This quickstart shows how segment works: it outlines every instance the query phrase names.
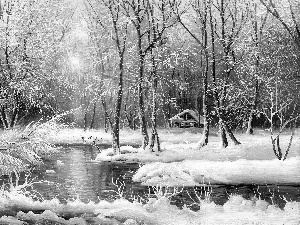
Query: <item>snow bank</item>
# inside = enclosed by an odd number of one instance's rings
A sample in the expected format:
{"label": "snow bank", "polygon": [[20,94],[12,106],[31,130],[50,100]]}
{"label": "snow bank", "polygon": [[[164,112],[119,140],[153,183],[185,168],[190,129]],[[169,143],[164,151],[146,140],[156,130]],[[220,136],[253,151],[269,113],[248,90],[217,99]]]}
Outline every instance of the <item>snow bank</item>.
{"label": "snow bank", "polygon": [[[52,142],[50,143],[76,144],[80,143],[85,144],[111,144],[111,138],[112,140],[111,133],[109,132],[107,133],[103,130],[95,130],[93,129],[85,131],[83,129],[73,128],[64,128],[66,129],[61,129],[54,134],[51,134],[46,137],[47,141]],[[141,136],[139,131],[121,130],[120,131],[120,141],[123,145],[127,143],[133,145],[140,144],[141,142]]]}
{"label": "snow bank", "polygon": [[160,163],[156,162],[158,163],[154,163],[142,166],[138,171],[133,177],[133,180],[137,182],[142,182],[142,184],[149,186],[193,186],[197,185],[197,184],[194,179],[189,172],[178,167],[177,168],[177,163]]}
{"label": "snow bank", "polygon": [[[196,212],[192,211],[186,207],[180,209],[175,206],[170,204],[170,200],[164,196],[160,196],[148,200],[147,204],[142,204],[138,202],[130,202],[124,199],[119,199],[112,202],[100,201],[98,204],[91,202],[87,204],[78,200],[64,204],[57,201],[59,200],[43,201],[35,201],[29,197],[7,193],[7,195],[0,196],[2,206],[7,210],[13,211],[18,209],[14,216],[2,216],[0,219],[0,224],[23,224],[24,221],[33,224],[77,224],[81,225],[90,224],[92,220],[95,222],[91,224],[128,224],[167,225],[191,225],[208,224],[206,225],[223,224],[272,224],[297,225],[300,221],[300,202],[288,202],[283,210],[262,200],[258,199],[247,200],[237,195],[232,195],[226,203],[222,206],[214,203],[201,200],[198,204],[200,205],[200,210]],[[42,213],[35,213],[35,211],[42,211]],[[64,219],[65,215],[71,219]]]}
{"label": "snow bank", "polygon": [[272,224],[277,225],[285,224],[294,225],[299,224],[300,220],[300,204],[296,202],[287,203],[283,211],[278,208],[278,207],[271,205],[262,200],[246,200],[239,196],[231,196],[229,200],[222,206],[215,205],[212,203],[202,203],[203,218],[204,224]]}
{"label": "snow bank", "polygon": [[191,160],[185,160],[181,162],[165,163],[159,162],[147,164],[138,169],[137,173],[133,177],[133,181],[140,182],[145,185],[179,186],[194,186],[194,184],[210,183],[213,184],[253,184],[251,183],[260,184],[288,184],[300,183],[300,157],[296,156],[280,162],[278,159],[270,160],[246,160],[242,159],[234,161],[219,161]]}
{"label": "snow bank", "polygon": [[103,161],[110,161],[108,162],[117,161],[122,161],[131,163],[134,162],[156,162],[158,161],[163,162],[167,162],[182,161],[188,159],[199,158],[199,150],[196,149],[197,143],[174,144],[166,142],[161,143],[162,152],[152,152],[148,149],[145,150],[141,148],[135,148],[131,146],[121,146],[120,151],[121,149],[121,155],[114,155],[112,148],[105,149],[100,152],[94,161],[98,162]]}
{"label": "snow bank", "polygon": [[24,225],[24,222],[19,220],[18,219],[11,216],[2,216],[0,219],[0,224],[7,225]]}
{"label": "snow bank", "polygon": [[[208,145],[198,149],[198,143],[201,135],[197,133],[186,132],[180,133],[173,133],[177,130],[170,130],[169,133],[165,131],[160,135],[161,143],[161,152],[149,152],[151,151],[126,146],[127,150],[122,152],[122,154],[118,156],[113,155],[112,149],[103,150],[97,157],[95,161],[113,161],[136,162],[146,163],[149,162],[174,162],[186,160],[196,160],[219,161],[235,161],[240,159],[253,160],[270,160],[277,159],[273,151],[270,136],[266,135],[257,135],[253,136],[241,135],[237,135],[237,138],[243,143],[240,145],[230,145],[225,149],[219,148],[219,138],[216,136],[210,136]],[[288,158],[296,157],[300,157],[300,140],[299,136],[295,136],[288,155]],[[282,149],[284,155],[289,143],[290,137],[289,135],[282,135],[280,140]],[[130,141],[128,134],[124,138],[126,143]]]}
{"label": "snow bank", "polygon": [[104,161],[110,162],[115,161],[137,162],[138,162],[141,160],[137,158],[136,155],[138,152],[144,152],[144,150],[139,148],[135,148],[131,146],[121,146],[120,149],[120,154],[116,155],[114,155],[114,150],[111,148],[105,149],[100,152],[93,161],[97,162]]}

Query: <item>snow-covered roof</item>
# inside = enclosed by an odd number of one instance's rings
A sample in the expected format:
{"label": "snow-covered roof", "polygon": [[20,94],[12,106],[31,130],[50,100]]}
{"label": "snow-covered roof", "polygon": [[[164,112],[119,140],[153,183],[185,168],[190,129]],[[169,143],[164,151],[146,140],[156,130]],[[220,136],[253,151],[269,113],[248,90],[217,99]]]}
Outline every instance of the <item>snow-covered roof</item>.
{"label": "snow-covered roof", "polygon": [[185,114],[188,113],[198,122],[199,122],[199,119],[198,112],[197,112],[193,110],[187,109],[177,114],[168,120],[174,120],[178,119]]}

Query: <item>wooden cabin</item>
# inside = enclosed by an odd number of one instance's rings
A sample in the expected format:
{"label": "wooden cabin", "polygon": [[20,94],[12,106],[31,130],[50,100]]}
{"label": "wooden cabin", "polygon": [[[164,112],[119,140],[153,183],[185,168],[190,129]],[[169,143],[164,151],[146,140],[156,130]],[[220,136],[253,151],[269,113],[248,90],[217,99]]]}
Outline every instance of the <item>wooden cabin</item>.
{"label": "wooden cabin", "polygon": [[199,115],[196,111],[187,109],[181,112],[169,119],[172,127],[203,127],[203,117]]}

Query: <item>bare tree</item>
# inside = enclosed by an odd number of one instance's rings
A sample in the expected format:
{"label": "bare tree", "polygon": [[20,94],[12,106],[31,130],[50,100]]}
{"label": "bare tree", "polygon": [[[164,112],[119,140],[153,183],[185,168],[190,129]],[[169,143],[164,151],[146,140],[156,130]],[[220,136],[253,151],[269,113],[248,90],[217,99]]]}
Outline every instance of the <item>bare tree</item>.
{"label": "bare tree", "polygon": [[[88,6],[92,8],[92,11],[95,15],[95,20],[107,33],[111,32],[111,37],[114,43],[116,49],[117,61],[118,62],[117,67],[117,79],[116,98],[114,104],[114,108],[112,118],[108,115],[106,103],[105,99],[101,96],[101,101],[104,108],[105,114],[105,127],[106,129],[107,120],[110,122],[112,135],[112,146],[114,150],[114,154],[120,154],[120,120],[122,103],[123,97],[123,93],[125,66],[124,62],[125,58],[126,47],[128,32],[128,22],[124,19],[122,11],[122,7],[119,0],[101,0],[101,2],[95,2],[99,4],[103,3],[108,12],[110,26],[105,26],[108,24],[107,21],[103,23],[102,19],[98,14],[95,7],[90,0]],[[104,64],[102,54],[100,53],[101,75],[100,85],[103,89]]]}
{"label": "bare tree", "polygon": [[[294,127],[296,122],[300,116],[299,114],[297,115],[293,115],[295,112],[296,107],[295,103],[293,104],[291,103],[295,102],[291,99],[288,99],[288,100],[280,104],[275,100],[274,102],[274,96],[273,98],[274,93],[272,91],[270,92],[271,98],[271,104],[269,110],[268,108],[269,113],[268,113],[266,108],[264,108],[264,113],[271,125],[270,124],[270,129],[271,139],[273,151],[275,155],[279,160],[283,160],[283,161],[287,158],[292,142],[295,131]],[[290,125],[290,129],[292,129],[292,133],[290,137],[289,143],[286,150],[285,151],[281,148],[280,143],[280,136],[283,131],[288,125]],[[274,138],[274,118],[277,117],[280,121],[279,129],[278,133],[277,133]],[[295,108],[290,116],[284,115],[287,108],[291,106]]]}
{"label": "bare tree", "polygon": [[[173,25],[172,17],[168,11],[166,3],[154,0],[121,0],[122,6],[125,11],[126,15],[131,22],[136,32],[136,41],[138,56],[138,103],[139,111],[140,127],[143,138],[142,148],[143,146],[144,150],[149,143],[149,138],[146,121],[145,113],[144,94],[143,87],[145,75],[145,64],[146,56],[155,48],[156,48],[165,42],[164,36],[163,36],[167,28]],[[155,8],[156,12],[152,6],[160,6]],[[147,19],[150,19],[150,27],[148,22]],[[148,18],[150,14],[151,18]],[[151,37],[149,40],[149,34]]]}
{"label": "bare tree", "polygon": [[278,10],[279,6],[275,4],[273,0],[260,0],[261,4],[266,8],[269,13],[281,23],[284,28],[289,34],[290,35],[297,46],[299,49],[300,47],[300,27],[299,23],[296,18],[296,15],[294,7],[291,1],[292,0],[287,0],[289,11],[290,9],[290,15],[292,22],[293,23],[289,23],[289,22],[285,20],[284,15]]}
{"label": "bare tree", "polygon": [[251,107],[247,124],[247,129],[246,133],[250,135],[253,134],[253,121],[255,113],[256,113],[259,99],[259,83],[260,85],[259,77],[259,73],[260,57],[258,53],[258,51],[262,37],[263,29],[266,23],[268,15],[268,13],[264,15],[260,16],[257,15],[257,3],[253,3],[252,22],[253,32],[252,39],[253,43],[254,41],[254,46],[255,50],[253,56],[254,57],[255,57],[253,76],[254,84],[254,98],[252,102],[251,103]]}
{"label": "bare tree", "polygon": [[[158,134],[157,129],[157,98],[158,78],[157,69],[158,63],[156,63],[155,58],[154,49],[150,49],[151,70],[151,77],[153,81],[151,86],[152,92],[152,104],[151,121],[151,125],[152,129],[150,143],[149,148],[151,152],[155,151],[153,149],[156,142],[158,151],[162,151],[160,149],[160,143]],[[154,5],[149,5],[149,10],[147,14],[147,17],[149,25],[148,39],[148,43],[150,43],[154,40],[157,39],[157,29],[155,25]],[[161,1],[161,9],[163,12],[165,4],[165,3]],[[148,4],[150,4],[149,1]]]}
{"label": "bare tree", "polygon": [[[59,45],[64,37],[69,23],[65,23],[66,27],[60,26],[70,14],[66,13],[62,16],[57,8],[62,5],[57,1],[21,1],[7,0],[0,3],[0,20],[1,26],[0,30],[2,38],[0,42],[1,53],[0,66],[0,120],[4,128],[13,128],[17,122],[26,117],[32,117],[32,111],[39,109],[43,113],[48,110],[53,113],[54,109],[48,99],[53,94],[48,92],[45,88],[47,79],[51,79],[54,73],[48,65],[50,61],[55,64]],[[57,23],[51,23],[55,19]],[[47,19],[47,25],[44,24]],[[43,10],[47,7],[47,11]]]}
{"label": "bare tree", "polygon": [[209,123],[208,100],[208,86],[209,64],[209,58],[210,56],[208,50],[208,16],[210,4],[208,0],[200,1],[202,0],[194,0],[190,2],[192,8],[196,15],[195,21],[196,25],[200,32],[199,32],[201,36],[197,35],[198,31],[194,31],[190,28],[189,28],[187,23],[183,21],[182,17],[185,13],[190,11],[187,8],[182,11],[179,10],[180,5],[174,5],[173,9],[176,13],[178,20],[180,23],[196,42],[201,51],[199,55],[200,57],[202,83],[203,87],[203,96],[202,100],[204,124],[202,135],[202,137],[198,145],[199,149],[200,148],[208,144],[209,128]]}
{"label": "bare tree", "polygon": [[[117,99],[115,103],[114,118],[112,126],[112,137],[113,135],[112,145],[115,154],[120,154],[119,128],[120,130],[120,116],[123,94],[123,87],[124,65],[124,56],[126,48],[127,32],[127,24],[129,23],[120,20],[121,14],[121,6],[117,0],[110,0],[105,3],[109,10],[111,17],[113,26],[114,36],[113,38],[115,42],[119,59],[119,65],[118,63],[119,71],[119,77],[117,89]],[[123,29],[123,36],[121,33]]]}
{"label": "bare tree", "polygon": [[248,4],[242,1],[236,0],[225,1],[223,0],[218,0],[212,2],[217,12],[220,23],[219,29],[216,23],[215,19],[215,25],[211,27],[214,28],[216,34],[220,41],[223,52],[223,68],[221,73],[222,77],[220,84],[221,88],[219,96],[214,96],[219,98],[218,103],[219,107],[217,107],[219,119],[220,131],[222,139],[222,146],[226,148],[227,144],[225,138],[226,134],[224,133],[226,132],[236,146],[241,143],[237,140],[229,127],[225,118],[226,110],[226,101],[227,91],[232,74],[238,61],[235,53],[234,46],[236,40],[239,36],[244,25],[249,12]]}
{"label": "bare tree", "polygon": [[[228,146],[228,142],[224,128],[222,125],[221,115],[220,110],[220,103],[217,85],[216,72],[216,24],[217,24],[212,12],[212,4],[211,6],[210,4],[209,13],[209,17],[211,36],[211,43],[212,67],[212,74],[213,90],[215,103],[216,111],[219,121],[219,131],[221,142],[222,147],[225,148]],[[211,0],[210,3],[211,4]]]}

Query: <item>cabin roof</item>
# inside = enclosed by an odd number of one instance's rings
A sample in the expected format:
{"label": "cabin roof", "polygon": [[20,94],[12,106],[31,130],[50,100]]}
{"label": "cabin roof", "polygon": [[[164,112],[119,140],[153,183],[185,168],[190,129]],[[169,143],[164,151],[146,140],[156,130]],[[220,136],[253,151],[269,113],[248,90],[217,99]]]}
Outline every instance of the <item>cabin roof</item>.
{"label": "cabin roof", "polygon": [[[198,122],[199,122],[199,120],[198,112],[197,112],[193,110],[187,109],[177,114],[168,120],[172,120],[171,121],[180,119],[180,117],[188,113],[190,116]],[[202,117],[201,115],[201,120],[200,122],[202,122]]]}

